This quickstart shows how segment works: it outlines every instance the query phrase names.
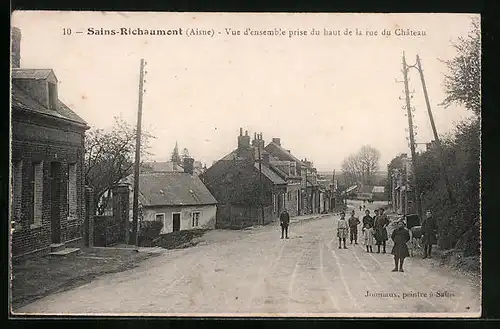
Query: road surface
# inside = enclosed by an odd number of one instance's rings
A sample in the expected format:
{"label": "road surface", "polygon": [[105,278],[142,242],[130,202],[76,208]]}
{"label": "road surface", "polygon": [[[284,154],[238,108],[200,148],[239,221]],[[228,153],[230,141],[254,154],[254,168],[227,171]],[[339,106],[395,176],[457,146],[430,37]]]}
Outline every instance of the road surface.
{"label": "road surface", "polygon": [[388,246],[387,254],[367,253],[362,245],[348,245],[348,249],[339,249],[334,235],[333,224],[337,217],[331,215],[320,219],[291,223],[290,239],[281,240],[278,227],[260,227],[253,230],[208,233],[206,237],[209,243],[182,250],[168,251],[144,262],[137,268],[125,272],[107,275],[78,288],[43,298],[16,311],[16,313],[65,314],[168,315],[306,316],[425,316],[436,313],[444,313],[454,317],[458,313],[468,316],[480,315],[480,287],[468,278],[462,277],[444,268],[431,267],[430,261],[415,257],[406,260],[404,273],[392,273],[393,259],[390,253],[392,245]]}

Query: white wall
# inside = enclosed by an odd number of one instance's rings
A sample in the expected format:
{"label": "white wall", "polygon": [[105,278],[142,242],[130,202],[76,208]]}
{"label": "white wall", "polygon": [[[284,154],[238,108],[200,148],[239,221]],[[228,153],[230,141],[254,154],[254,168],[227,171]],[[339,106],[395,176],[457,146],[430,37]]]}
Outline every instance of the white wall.
{"label": "white wall", "polygon": [[[197,228],[202,228],[215,229],[216,205],[207,205],[205,206],[186,206],[182,207],[178,206],[152,207],[148,207],[143,210],[144,220],[151,221],[155,220],[157,214],[165,214],[164,226],[161,233],[170,233],[173,229],[173,213],[180,213],[180,230],[187,230]],[[198,227],[193,227],[192,222],[192,212],[200,212]]]}

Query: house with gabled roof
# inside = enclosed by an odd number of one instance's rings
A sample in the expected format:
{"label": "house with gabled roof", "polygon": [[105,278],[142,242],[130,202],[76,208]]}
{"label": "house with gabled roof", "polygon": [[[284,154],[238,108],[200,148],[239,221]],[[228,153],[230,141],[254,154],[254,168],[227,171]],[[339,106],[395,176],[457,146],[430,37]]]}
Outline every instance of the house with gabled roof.
{"label": "house with gabled roof", "polygon": [[89,128],[86,122],[60,99],[58,93],[58,79],[52,69],[42,69],[20,68],[20,51],[21,33],[19,29],[13,28],[12,33],[11,106],[11,194],[10,213],[12,225],[12,257],[16,257],[47,254],[52,251],[59,251],[69,244],[78,244],[84,241],[84,221],[85,213],[84,190],[84,141],[85,131]]}
{"label": "house with gabled roof", "polygon": [[[322,194],[320,186],[317,181],[317,170],[313,167],[312,162],[308,161],[307,159],[301,160],[292,154],[291,151],[282,147],[280,138],[273,138],[271,142],[264,148],[275,160],[284,164],[288,164],[289,168],[293,171],[294,176],[300,176],[300,185],[298,195],[297,205],[298,213],[303,214],[319,213],[323,212],[322,205],[323,203],[321,194]],[[297,192],[292,192],[293,194]]]}
{"label": "house with gabled roof", "polygon": [[[161,233],[168,233],[181,230],[197,229],[198,228],[211,229],[215,228],[216,212],[218,202],[203,183],[199,177],[193,173],[193,161],[184,160],[184,171],[156,172],[139,173],[139,190],[138,197],[141,221],[160,221],[164,224]],[[128,201],[128,222],[132,222],[134,175],[129,175],[120,182],[118,192],[129,194],[119,199]]]}
{"label": "house with gabled roof", "polygon": [[264,141],[261,135],[255,134],[252,143],[247,131],[244,135],[241,127],[238,139],[237,148],[216,162],[201,175],[202,179],[209,190],[219,202],[217,213],[217,228],[240,228],[260,224],[269,223],[277,219],[283,208],[287,206],[286,202],[287,198],[288,174],[278,168],[280,166],[271,164],[274,160],[264,148]]}

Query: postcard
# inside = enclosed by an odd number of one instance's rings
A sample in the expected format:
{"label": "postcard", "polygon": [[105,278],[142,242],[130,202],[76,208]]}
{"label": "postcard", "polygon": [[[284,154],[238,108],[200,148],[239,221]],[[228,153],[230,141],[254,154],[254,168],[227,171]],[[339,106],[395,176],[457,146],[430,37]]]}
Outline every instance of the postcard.
{"label": "postcard", "polygon": [[366,318],[481,317],[481,252],[480,171],[481,61],[480,16],[475,14],[264,13],[14,11],[11,19],[11,165],[10,224],[11,316],[87,315],[97,316]]}

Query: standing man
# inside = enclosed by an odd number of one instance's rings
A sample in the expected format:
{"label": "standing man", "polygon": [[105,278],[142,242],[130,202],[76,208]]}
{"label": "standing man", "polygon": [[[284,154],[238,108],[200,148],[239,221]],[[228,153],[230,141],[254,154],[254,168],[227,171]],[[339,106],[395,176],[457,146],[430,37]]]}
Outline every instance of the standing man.
{"label": "standing man", "polygon": [[286,239],[289,239],[288,234],[288,229],[290,221],[290,217],[288,212],[286,207],[280,215],[281,236],[281,239],[283,239],[285,234]]}
{"label": "standing man", "polygon": [[350,243],[352,244],[354,240],[355,245],[356,244],[358,244],[357,240],[358,228],[359,223],[360,225],[360,221],[356,216],[355,218],[355,213],[354,208],[351,213],[351,216],[348,221],[350,234]]}
{"label": "standing man", "polygon": [[433,244],[437,243],[437,227],[436,222],[430,210],[426,210],[426,217],[422,223],[421,227],[422,231],[422,236],[424,247],[424,258],[431,257],[432,247]]}
{"label": "standing man", "polygon": [[382,244],[383,248],[383,252],[385,255],[386,251],[386,241],[388,240],[388,236],[386,227],[388,226],[389,222],[387,216],[383,213],[384,211],[381,207],[376,214],[374,221],[374,225],[375,237],[377,244],[377,253],[380,253],[380,247]]}

